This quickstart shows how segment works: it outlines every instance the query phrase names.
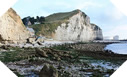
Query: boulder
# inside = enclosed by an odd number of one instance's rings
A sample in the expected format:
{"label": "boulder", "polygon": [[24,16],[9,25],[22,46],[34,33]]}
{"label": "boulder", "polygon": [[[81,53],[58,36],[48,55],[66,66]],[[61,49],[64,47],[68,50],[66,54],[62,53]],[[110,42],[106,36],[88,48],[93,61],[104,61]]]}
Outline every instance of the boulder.
{"label": "boulder", "polygon": [[27,39],[27,43],[34,44],[43,45],[41,44],[45,41],[44,40],[43,38],[37,38],[39,37],[35,38],[37,37],[31,37]]}
{"label": "boulder", "polygon": [[35,38],[33,37],[31,37],[27,39],[27,43],[33,44],[37,43],[35,41]]}
{"label": "boulder", "polygon": [[37,43],[38,45],[42,45],[42,43],[38,41]]}
{"label": "boulder", "polygon": [[58,77],[58,71],[52,66],[48,64],[45,64],[41,71],[40,70],[39,77]]}
{"label": "boulder", "polygon": [[39,48],[36,48],[36,50],[37,54],[43,57],[48,57],[48,56],[45,51]]}

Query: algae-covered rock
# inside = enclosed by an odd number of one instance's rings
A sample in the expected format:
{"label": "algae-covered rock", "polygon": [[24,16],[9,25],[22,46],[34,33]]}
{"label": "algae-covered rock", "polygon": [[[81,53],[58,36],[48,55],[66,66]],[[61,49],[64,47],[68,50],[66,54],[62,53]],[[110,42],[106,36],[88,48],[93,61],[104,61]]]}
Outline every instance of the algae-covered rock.
{"label": "algae-covered rock", "polygon": [[48,64],[45,64],[41,71],[40,70],[39,77],[58,77],[58,71],[52,66]]}

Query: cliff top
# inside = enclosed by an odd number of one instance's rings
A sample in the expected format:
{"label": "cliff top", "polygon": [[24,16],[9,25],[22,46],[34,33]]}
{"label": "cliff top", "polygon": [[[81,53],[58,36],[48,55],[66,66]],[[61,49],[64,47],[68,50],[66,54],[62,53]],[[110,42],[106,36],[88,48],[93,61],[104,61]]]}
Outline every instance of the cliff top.
{"label": "cliff top", "polygon": [[22,40],[26,41],[26,40],[29,36],[29,32],[28,32],[23,24],[21,19],[19,15],[11,8],[9,9],[8,10],[8,11],[0,17],[0,25],[1,23],[0,28],[0,34],[1,36],[0,37],[1,41],[0,42],[3,41],[3,43],[6,41],[10,43],[19,42]]}
{"label": "cliff top", "polygon": [[66,12],[56,13],[50,15],[46,17],[46,22],[50,23],[48,22],[52,23],[50,22],[56,22],[68,19],[69,18],[74,15],[80,13],[78,12],[82,12],[84,15],[85,16],[87,15],[80,10],[78,9],[75,10],[70,12]]}
{"label": "cliff top", "polygon": [[101,28],[95,24],[93,23],[90,24],[94,27],[94,30],[101,30]]}
{"label": "cliff top", "polygon": [[19,24],[23,24],[21,19],[19,15],[11,8],[9,9],[8,10],[6,13],[7,14],[17,23]]}
{"label": "cliff top", "polygon": [[[65,12],[55,13],[50,15],[46,17],[45,18],[45,22],[42,24],[35,24],[28,27],[30,27],[34,29],[36,34],[39,35],[41,34],[45,36],[46,35],[51,35],[57,28],[59,26],[64,22],[64,23],[68,23],[68,19],[75,15],[79,13],[82,13],[82,16],[84,16],[85,21],[82,23],[86,22],[84,23],[89,23],[89,21],[87,21],[87,18],[89,18],[85,13],[78,9],[74,10],[70,12]],[[94,25],[93,26],[94,30],[99,29],[100,29],[98,26]]]}

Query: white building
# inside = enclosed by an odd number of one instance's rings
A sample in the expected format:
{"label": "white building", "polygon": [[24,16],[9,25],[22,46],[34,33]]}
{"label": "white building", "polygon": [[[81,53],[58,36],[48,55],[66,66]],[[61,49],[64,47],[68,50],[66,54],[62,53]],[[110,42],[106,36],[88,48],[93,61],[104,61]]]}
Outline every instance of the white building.
{"label": "white building", "polygon": [[104,40],[119,40],[119,36],[117,35],[115,36],[106,36],[105,35]]}
{"label": "white building", "polygon": [[119,40],[119,36],[117,35],[113,37],[113,40]]}

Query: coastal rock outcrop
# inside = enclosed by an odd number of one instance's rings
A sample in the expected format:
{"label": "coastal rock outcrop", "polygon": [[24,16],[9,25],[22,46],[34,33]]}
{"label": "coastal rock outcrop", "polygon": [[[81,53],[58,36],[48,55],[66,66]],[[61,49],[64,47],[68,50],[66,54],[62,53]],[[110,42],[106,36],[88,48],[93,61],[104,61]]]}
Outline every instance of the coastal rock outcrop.
{"label": "coastal rock outcrop", "polygon": [[70,11],[72,12],[56,13],[52,14],[46,17],[45,18],[45,22],[42,24],[34,25],[30,26],[37,32],[34,32],[38,35],[42,34],[41,35],[46,37],[56,39],[54,40],[65,41],[72,41],[87,42],[95,40],[102,40],[103,38],[102,32],[101,28],[94,24],[90,23],[90,18],[83,12],[77,9],[78,10]]}
{"label": "coastal rock outcrop", "polygon": [[59,26],[58,26],[53,35],[53,38],[57,40],[66,40],[77,41],[81,41],[86,42],[94,40],[99,40],[103,39],[102,31],[97,25],[93,24],[90,23],[90,18],[84,13],[79,10],[75,10],[78,12],[70,17],[69,18],[66,22],[64,22]]}
{"label": "coastal rock outcrop", "polygon": [[26,40],[30,35],[30,33],[23,24],[21,19],[19,15],[11,8],[4,14],[4,15],[0,17],[0,42],[5,43],[21,43],[26,42]]}

